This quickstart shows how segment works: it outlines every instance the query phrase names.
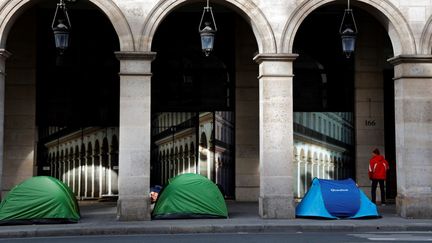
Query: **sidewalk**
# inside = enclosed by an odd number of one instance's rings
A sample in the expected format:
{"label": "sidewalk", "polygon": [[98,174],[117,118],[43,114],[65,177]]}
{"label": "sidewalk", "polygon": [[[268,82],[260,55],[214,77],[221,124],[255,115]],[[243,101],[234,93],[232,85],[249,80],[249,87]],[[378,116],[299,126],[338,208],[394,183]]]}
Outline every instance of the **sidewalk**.
{"label": "sidewalk", "polygon": [[0,226],[0,238],[13,237],[71,236],[82,235],[113,235],[136,234],[165,234],[188,233],[228,233],[247,232],[251,233],[264,232],[278,232],[333,231],[356,232],[389,231],[432,231],[432,219],[425,220],[417,219],[405,219],[397,216],[395,212],[395,206],[391,205],[378,208],[384,218],[361,220],[320,220],[312,219],[277,220],[261,219],[258,215],[258,203],[250,203],[228,202],[230,219],[159,220],[147,221],[121,222],[116,220],[116,203],[110,202],[99,203],[95,202],[80,202],[82,218],[78,224],[29,225],[9,226]]}

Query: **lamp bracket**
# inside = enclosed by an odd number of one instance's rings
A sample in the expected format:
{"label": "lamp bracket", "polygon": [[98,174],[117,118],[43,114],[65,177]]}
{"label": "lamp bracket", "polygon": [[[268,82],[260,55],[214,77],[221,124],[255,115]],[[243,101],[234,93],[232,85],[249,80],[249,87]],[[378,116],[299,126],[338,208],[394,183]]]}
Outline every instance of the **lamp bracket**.
{"label": "lamp bracket", "polygon": [[[57,16],[59,12],[59,10],[62,11],[66,19],[68,26],[69,30],[72,27],[71,24],[69,16],[67,10],[66,5],[64,1],[65,0],[61,0],[57,4],[56,10],[55,12],[51,27],[54,29],[57,26],[55,26],[57,18]],[[77,0],[66,0],[65,1],[70,2],[74,2]]]}
{"label": "lamp bracket", "polygon": [[210,13],[212,19],[212,23],[214,27],[214,32],[218,31],[217,30],[217,27],[214,16],[212,9],[213,8],[209,6],[209,0],[207,0],[207,4],[206,7],[204,7],[200,22],[198,29],[199,32],[203,32],[202,31],[205,27],[206,26],[202,27],[205,14],[208,13]]}
{"label": "lamp bracket", "polygon": [[358,31],[356,23],[352,9],[349,8],[345,9],[341,24],[339,29],[339,33],[342,34],[344,25],[346,20],[347,16],[350,16],[351,18],[354,29],[353,30],[356,35],[358,32]]}

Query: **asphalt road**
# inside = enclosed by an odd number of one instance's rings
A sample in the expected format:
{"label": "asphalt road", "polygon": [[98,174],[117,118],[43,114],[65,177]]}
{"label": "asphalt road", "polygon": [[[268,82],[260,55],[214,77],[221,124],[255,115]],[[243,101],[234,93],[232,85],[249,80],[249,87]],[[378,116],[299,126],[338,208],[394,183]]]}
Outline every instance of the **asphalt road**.
{"label": "asphalt road", "polygon": [[432,232],[401,232],[359,233],[335,232],[327,233],[323,232],[309,233],[298,232],[296,233],[276,233],[256,234],[246,233],[224,234],[190,234],[168,235],[152,235],[100,236],[61,237],[35,238],[0,239],[0,242],[8,242],[15,243],[19,242],[50,243],[59,242],[63,243],[76,242],[84,243],[88,242],[97,243],[136,243],[134,242],[144,243],[148,242],[155,243],[161,242],[166,243],[220,243],[218,242],[227,243],[233,242],[236,243],[263,243],[267,242],[271,243],[300,242],[322,242],[326,243],[337,242],[423,242],[432,241]]}

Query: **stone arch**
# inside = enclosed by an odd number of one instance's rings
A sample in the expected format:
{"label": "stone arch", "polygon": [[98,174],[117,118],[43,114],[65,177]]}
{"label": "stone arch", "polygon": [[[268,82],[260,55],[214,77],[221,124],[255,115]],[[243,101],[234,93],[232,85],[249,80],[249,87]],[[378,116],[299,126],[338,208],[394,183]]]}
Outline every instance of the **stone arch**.
{"label": "stone arch", "polygon": [[170,149],[169,156],[171,163],[174,159],[174,149],[173,147]]}
{"label": "stone arch", "polygon": [[79,157],[79,146],[77,145],[75,145],[75,153],[74,154],[76,159],[80,158]]}
{"label": "stone arch", "polygon": [[116,135],[113,135],[111,141],[111,151],[114,152],[118,151],[119,146],[118,139]]}
{"label": "stone arch", "polygon": [[180,145],[178,157],[179,159],[179,173],[183,173],[185,168],[184,164],[184,160],[183,147],[184,146]]}
{"label": "stone arch", "polygon": [[193,142],[191,142],[190,147],[190,154],[193,156],[195,153],[195,147]]}
{"label": "stone arch", "polygon": [[102,142],[101,153],[102,161],[101,163],[103,167],[107,168],[108,167],[108,163],[109,155],[108,157],[109,149],[109,143],[107,137],[104,137]]}
{"label": "stone arch", "polygon": [[311,163],[313,161],[311,148],[309,148],[307,152],[306,162],[307,161],[309,163]]}
{"label": "stone arch", "polygon": [[297,160],[299,160],[299,152],[297,147],[295,145],[294,148],[294,158]]}
{"label": "stone arch", "polygon": [[85,158],[86,152],[86,148],[84,143],[81,143],[81,147],[80,154],[81,158]]}
{"label": "stone arch", "polygon": [[301,149],[300,154],[300,159],[301,161],[305,161],[305,153],[304,149]]}
{"label": "stone arch", "polygon": [[65,149],[61,148],[61,151],[60,151],[58,160],[56,161],[58,170],[58,177],[56,177],[60,180],[62,180],[64,160],[64,150]]}
{"label": "stone arch", "polygon": [[[388,0],[358,0],[353,2],[354,5],[363,9],[377,18],[387,31],[393,46],[393,51],[395,56],[402,54],[417,54],[415,39],[407,21],[399,10]],[[294,14],[290,16],[282,34],[281,47],[277,48],[285,53],[292,53],[295,37],[300,26],[307,16],[320,7],[337,2],[337,0],[313,0],[309,1],[303,1],[293,12]]]}
{"label": "stone arch", "polygon": [[432,52],[432,16],[430,16],[424,27],[420,40],[420,47],[419,53],[422,54],[430,55]]}
{"label": "stone arch", "polygon": [[189,148],[187,142],[185,145],[184,152],[184,156],[188,156],[189,152]]}
{"label": "stone arch", "polygon": [[91,156],[93,152],[93,148],[92,143],[90,140],[87,144],[87,152],[88,156]]}
{"label": "stone arch", "polygon": [[[131,29],[125,17],[119,7],[115,4],[113,0],[87,0],[91,3],[97,7],[101,11],[105,14],[112,24],[117,34],[119,40],[120,46],[120,51],[131,51],[135,50],[135,45]],[[26,10],[33,5],[41,1],[35,0],[10,0],[0,6],[0,48],[6,48],[6,43],[9,32],[18,17]]]}
{"label": "stone arch", "polygon": [[174,150],[174,172],[175,170],[174,175],[180,174],[179,173],[180,164],[179,161],[179,151],[177,145]]}
{"label": "stone arch", "polygon": [[64,151],[65,150],[61,149],[59,160],[58,162],[63,162],[64,156]]}
{"label": "stone arch", "polygon": [[[258,51],[261,53],[277,53],[277,46],[275,37],[272,29],[267,19],[258,6],[249,0],[213,0],[212,3],[224,5],[239,13],[243,18],[250,22],[253,31],[258,45]],[[152,41],[158,27],[167,16],[176,9],[187,4],[188,0],[160,0],[150,12],[145,21],[145,23],[139,43],[139,50],[144,51],[151,51]]]}
{"label": "stone arch", "polygon": [[94,148],[94,155],[99,155],[100,151],[100,148],[99,141],[97,138],[94,143],[95,143]]}
{"label": "stone arch", "polygon": [[113,135],[111,139],[110,153],[111,155],[111,164],[113,168],[117,168],[119,165],[119,144],[118,139],[116,135]]}
{"label": "stone arch", "polygon": [[202,132],[200,138],[200,147],[207,148],[208,146],[207,136],[206,136],[205,132]]}

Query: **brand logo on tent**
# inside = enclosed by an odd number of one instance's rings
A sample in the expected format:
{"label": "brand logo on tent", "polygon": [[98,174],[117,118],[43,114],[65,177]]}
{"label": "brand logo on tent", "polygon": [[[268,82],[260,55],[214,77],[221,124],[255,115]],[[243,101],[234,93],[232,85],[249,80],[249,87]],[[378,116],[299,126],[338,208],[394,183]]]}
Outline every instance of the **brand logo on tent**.
{"label": "brand logo on tent", "polygon": [[334,192],[347,192],[350,190],[348,189],[335,189],[333,188],[329,191]]}

